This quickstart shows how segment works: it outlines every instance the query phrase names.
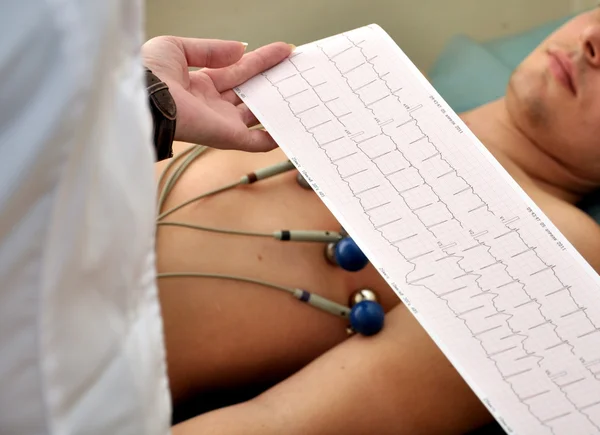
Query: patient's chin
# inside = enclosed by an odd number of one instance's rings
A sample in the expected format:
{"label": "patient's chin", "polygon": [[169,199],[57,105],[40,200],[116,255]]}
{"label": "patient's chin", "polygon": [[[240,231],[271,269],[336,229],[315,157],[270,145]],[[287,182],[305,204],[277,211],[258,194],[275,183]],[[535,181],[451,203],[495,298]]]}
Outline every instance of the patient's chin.
{"label": "patient's chin", "polygon": [[536,131],[542,132],[546,132],[551,125],[551,112],[548,106],[548,101],[550,97],[547,86],[540,80],[539,75],[529,74],[525,72],[515,72],[510,80],[506,95],[506,105],[513,121],[527,134],[536,134]]}

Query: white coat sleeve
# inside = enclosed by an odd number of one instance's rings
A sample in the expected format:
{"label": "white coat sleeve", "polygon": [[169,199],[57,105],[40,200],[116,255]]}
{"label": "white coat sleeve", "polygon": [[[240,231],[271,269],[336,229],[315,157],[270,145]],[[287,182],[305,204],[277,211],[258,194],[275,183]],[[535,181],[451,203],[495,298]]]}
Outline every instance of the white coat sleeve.
{"label": "white coat sleeve", "polygon": [[91,1],[65,0],[3,0],[0,6],[0,238],[0,433],[4,435],[130,435],[169,433],[170,409],[161,320],[154,270],[155,192],[151,138],[151,121],[147,106],[139,50],[141,43],[141,2],[114,0]]}

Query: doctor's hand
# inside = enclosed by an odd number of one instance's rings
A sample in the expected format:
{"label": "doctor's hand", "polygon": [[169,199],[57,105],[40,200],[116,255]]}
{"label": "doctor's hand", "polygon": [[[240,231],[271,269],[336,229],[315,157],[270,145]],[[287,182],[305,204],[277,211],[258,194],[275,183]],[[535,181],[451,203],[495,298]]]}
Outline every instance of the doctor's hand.
{"label": "doctor's hand", "polygon": [[[271,150],[277,146],[269,134],[264,130],[248,128],[258,124],[255,117],[232,89],[253,77],[281,62],[291,54],[293,47],[284,43],[275,43],[267,45],[245,54],[246,46],[242,42],[175,37],[171,36],[160,36],[147,41],[142,48],[143,62],[158,78],[167,84],[177,106],[177,119],[175,140],[199,144],[222,149],[235,149],[253,152],[259,152]],[[190,67],[201,68],[195,71],[190,71]]]}

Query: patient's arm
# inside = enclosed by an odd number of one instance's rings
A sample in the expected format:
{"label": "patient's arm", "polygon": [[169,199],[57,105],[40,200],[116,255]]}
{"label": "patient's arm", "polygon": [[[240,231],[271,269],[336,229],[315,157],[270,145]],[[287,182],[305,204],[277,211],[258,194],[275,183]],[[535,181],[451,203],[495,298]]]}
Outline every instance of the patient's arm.
{"label": "patient's arm", "polygon": [[[437,347],[404,306],[397,306],[386,316],[386,328],[378,336],[367,338],[356,336],[335,347],[297,373],[257,398],[248,402],[216,411],[193,419],[176,427],[173,435],[210,434],[252,435],[289,434],[363,434],[367,433],[388,434],[463,434],[492,420],[490,415]],[[578,209],[543,192],[529,189],[532,198],[595,269],[600,270],[599,246],[600,242],[600,228],[594,221]]]}
{"label": "patient's arm", "polygon": [[[492,419],[428,336],[404,307],[398,306],[388,314],[386,327],[381,335],[369,338],[353,337],[329,351],[257,399],[198,417],[175,428],[174,434],[312,434],[463,433]],[[278,362],[290,355],[305,353],[313,356],[315,344],[342,332],[341,325],[326,325],[327,316],[305,317],[301,307],[292,306],[281,316],[279,329],[290,333],[270,332],[253,319],[257,312],[264,318],[267,306],[279,312],[288,299],[280,301],[278,295],[265,290],[264,299],[256,306],[239,297],[256,297],[260,289],[238,293],[222,284],[212,287],[205,280],[200,287],[161,289],[168,344],[171,384],[176,386],[197,376],[215,379],[215,374],[206,367],[223,367],[226,378],[231,379],[250,361],[264,373],[273,373],[272,367],[263,365],[266,359]],[[231,252],[260,253],[259,242],[216,237],[213,245],[208,235],[184,233],[173,244],[159,243],[165,250],[158,257],[171,262],[183,254],[184,266],[189,259],[225,261],[238,273],[244,274],[250,271],[261,277],[289,282],[302,282],[292,274],[330,277],[339,272],[336,268],[319,273],[324,266],[319,249],[313,246],[274,246],[286,255],[270,256],[269,261],[254,262],[255,255],[231,256]],[[244,204],[256,208],[251,225],[260,224],[266,219],[275,228],[292,223],[299,228],[309,225],[323,226],[326,220],[314,214],[320,209],[315,197],[298,189],[294,182],[281,177],[265,188],[215,198],[207,205],[189,210],[189,220],[203,222],[218,221],[220,225],[241,226],[237,212],[226,217],[227,203],[234,201],[237,209]],[[597,224],[578,209],[538,189],[530,183],[520,181],[532,198],[592,265],[600,271],[600,230]],[[198,176],[185,177],[179,186],[181,197],[172,199],[177,202],[191,196],[192,189],[202,191],[212,187],[200,183],[218,175],[216,171],[235,164],[229,153],[211,156],[197,171]],[[246,167],[234,168],[225,178],[268,163],[251,161]],[[202,256],[186,255],[196,250],[203,245],[206,252],[222,251],[223,255]],[[325,285],[308,285],[333,293],[334,287],[328,279]],[[314,248],[319,251],[302,256],[301,251]],[[311,210],[311,218],[303,217],[301,210]],[[190,252],[185,248],[192,237],[203,237],[190,243]],[[226,333],[213,340],[215,330]],[[259,156],[237,156],[238,161]],[[227,297],[239,304],[224,303]],[[241,316],[248,320],[239,328]],[[236,328],[243,330],[241,334],[230,332]],[[247,376],[257,378],[254,370]],[[205,270],[215,270],[215,263]],[[217,352],[218,359],[208,357]],[[207,315],[214,316],[207,324]],[[220,158],[231,159],[225,164]],[[201,264],[192,268],[202,270]]]}
{"label": "patient's arm", "polygon": [[209,413],[186,422],[174,428],[173,435],[212,434],[244,435],[365,434],[461,434],[491,421],[490,415],[407,309],[398,305],[386,318],[386,327],[379,335],[368,338],[355,336],[317,359],[302,370],[257,398],[248,402]]}

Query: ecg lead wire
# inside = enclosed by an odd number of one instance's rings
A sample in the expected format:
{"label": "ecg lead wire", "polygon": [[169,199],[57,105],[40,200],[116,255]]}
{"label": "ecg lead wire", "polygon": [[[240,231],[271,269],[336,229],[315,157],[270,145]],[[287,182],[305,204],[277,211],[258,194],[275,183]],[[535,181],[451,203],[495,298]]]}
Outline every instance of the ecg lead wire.
{"label": "ecg lead wire", "polygon": [[279,290],[290,294],[300,301],[308,304],[321,310],[339,317],[346,318],[350,316],[351,309],[348,307],[322,297],[302,289],[283,286],[275,284],[265,281],[256,279],[224,274],[185,272],[182,273],[162,273],[157,275],[158,278],[179,278],[186,277],[209,278],[228,280],[250,283],[259,285]]}
{"label": "ecg lead wire", "polygon": [[258,232],[228,229],[224,229],[181,222],[167,221],[157,222],[157,226],[174,226],[197,230],[227,234],[232,235],[238,235],[256,237],[274,238],[281,241],[297,241],[325,243],[338,242],[343,238],[342,234],[332,231],[308,230],[283,230],[272,232]]}
{"label": "ecg lead wire", "polygon": [[[244,175],[237,181],[194,197],[160,214],[157,219],[160,220],[178,210],[194,202],[227,190],[229,190],[241,185],[248,185],[277,175],[295,169],[294,165],[290,160],[286,160],[264,168],[262,168],[248,174]],[[193,152],[182,164],[178,170],[182,173],[196,156]],[[169,193],[172,188],[169,184]],[[167,191],[165,198],[168,193]]]}
{"label": "ecg lead wire", "polygon": [[170,174],[161,191],[158,201],[158,211],[162,210],[164,202],[172,190],[177,181],[190,164],[195,159],[208,150],[207,146],[193,145],[178,155],[172,158],[163,171],[158,184],[160,186],[169,170],[175,165],[175,163],[185,156],[186,157],[183,163]]}

